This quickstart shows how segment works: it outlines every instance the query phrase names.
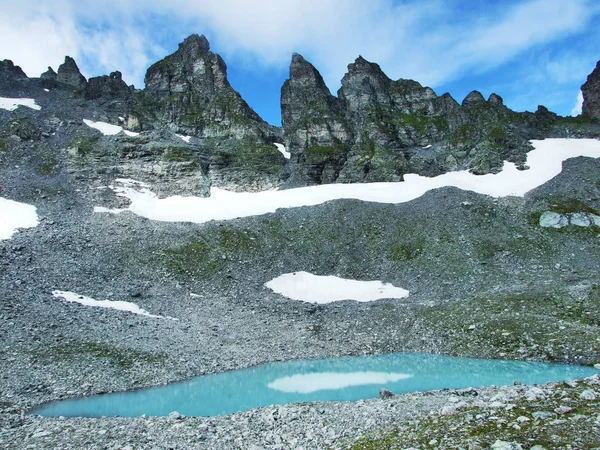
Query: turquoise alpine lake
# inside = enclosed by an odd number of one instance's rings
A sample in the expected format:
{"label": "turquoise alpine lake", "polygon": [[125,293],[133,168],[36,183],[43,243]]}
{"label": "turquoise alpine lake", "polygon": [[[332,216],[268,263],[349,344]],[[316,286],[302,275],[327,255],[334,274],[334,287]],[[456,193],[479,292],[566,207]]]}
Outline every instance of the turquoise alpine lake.
{"label": "turquoise alpine lake", "polygon": [[588,377],[600,372],[592,367],[528,362],[460,358],[441,355],[401,353],[358,357],[347,357],[318,360],[301,360],[264,364],[252,368],[196,377],[184,382],[133,391],[98,395],[49,403],[33,409],[30,414],[47,416],[86,417],[119,416],[123,417],[152,416],[165,416],[174,411],[187,416],[209,416],[222,415],[274,404],[321,401],[352,401],[378,397],[380,387],[398,393],[441,389],[511,385],[517,380],[526,385]]}

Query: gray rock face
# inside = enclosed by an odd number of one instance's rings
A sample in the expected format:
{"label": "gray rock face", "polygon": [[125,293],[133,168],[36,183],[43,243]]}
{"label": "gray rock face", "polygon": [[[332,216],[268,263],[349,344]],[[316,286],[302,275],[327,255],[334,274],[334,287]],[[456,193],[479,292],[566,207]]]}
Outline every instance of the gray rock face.
{"label": "gray rock face", "polygon": [[259,190],[277,187],[287,176],[285,159],[273,144],[277,138],[272,128],[257,115],[231,86],[228,81],[226,64],[220,56],[211,52],[209,44],[204,36],[192,35],[183,41],[176,52],[153,65],[148,69],[145,79],[146,88],[143,93],[137,95],[130,110],[130,116],[139,121],[141,129],[156,128],[166,128],[179,133],[198,138],[194,145],[194,151],[200,156],[213,184],[235,190]]}
{"label": "gray rock face", "polygon": [[433,176],[450,170],[467,169],[482,174],[501,170],[504,159],[522,166],[530,147],[528,140],[543,133],[537,129],[542,126],[552,130],[558,120],[557,116],[545,116],[538,122],[538,115],[513,113],[504,105],[501,96],[492,94],[487,102],[478,91],[471,92],[460,105],[448,94],[437,96],[433,90],[412,80],[392,80],[385,75],[379,66],[360,57],[349,66],[336,97],[330,93],[317,69],[298,54],[293,54],[289,77],[282,88],[281,103],[285,142],[292,155],[290,166],[290,185],[298,185],[345,182],[401,181],[405,172]]}
{"label": "gray rock face", "polygon": [[588,77],[586,83],[581,86],[583,97],[583,104],[582,113],[590,117],[600,119],[600,60],[593,71]]}
{"label": "gray rock face", "polygon": [[0,61],[0,78],[4,79],[13,80],[28,79],[27,75],[24,72],[19,66],[15,66],[11,60],[4,59],[6,60]]}
{"label": "gray rock face", "polygon": [[67,55],[63,64],[59,66],[56,80],[61,83],[73,86],[79,89],[84,89],[87,83],[85,77],[81,74],[77,65],[74,59]]}

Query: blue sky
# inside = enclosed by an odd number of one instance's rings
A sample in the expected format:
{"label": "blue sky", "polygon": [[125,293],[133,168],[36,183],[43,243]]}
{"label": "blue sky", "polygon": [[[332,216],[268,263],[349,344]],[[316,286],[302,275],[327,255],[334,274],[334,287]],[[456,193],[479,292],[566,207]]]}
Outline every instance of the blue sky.
{"label": "blue sky", "polygon": [[469,91],[477,89],[487,97],[492,91],[502,96],[509,108],[534,111],[539,103],[564,116],[578,112],[580,87],[600,57],[600,3],[595,0],[350,0],[321,0],[318,4],[304,0],[202,0],[138,1],[116,0],[56,0],[52,1],[22,0],[16,8],[13,0],[0,0],[0,59],[11,59],[31,76],[38,76],[49,65],[56,69],[66,54],[74,57],[87,78],[120,69],[128,83],[143,87],[143,76],[149,65],[177,49],[178,43],[191,33],[206,34],[214,52],[221,54],[227,63],[231,84],[264,119],[273,124],[280,124],[279,96],[281,85],[286,78],[292,52],[299,52],[319,69],[332,92],[336,92],[348,65],[359,55],[378,63],[390,78],[411,78],[431,87],[439,94],[449,92],[460,102]]}

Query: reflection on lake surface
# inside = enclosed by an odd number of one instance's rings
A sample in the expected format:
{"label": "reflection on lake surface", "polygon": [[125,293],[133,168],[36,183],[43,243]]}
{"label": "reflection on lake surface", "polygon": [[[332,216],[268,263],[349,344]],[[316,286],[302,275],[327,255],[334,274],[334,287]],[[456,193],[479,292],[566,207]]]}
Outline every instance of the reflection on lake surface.
{"label": "reflection on lake surface", "polygon": [[197,377],[184,382],[134,391],[93,396],[51,403],[35,409],[29,413],[47,416],[73,416],[90,417],[113,416],[134,417],[144,415],[165,416],[174,411],[189,416],[209,416],[233,413],[266,405],[318,401],[346,401],[375,398],[382,387],[397,393],[401,393],[448,388],[459,388],[510,385],[517,379],[526,385],[588,377],[599,371],[590,367],[528,362],[460,358],[441,355],[403,353],[382,355],[282,362],[266,364],[247,369]]}

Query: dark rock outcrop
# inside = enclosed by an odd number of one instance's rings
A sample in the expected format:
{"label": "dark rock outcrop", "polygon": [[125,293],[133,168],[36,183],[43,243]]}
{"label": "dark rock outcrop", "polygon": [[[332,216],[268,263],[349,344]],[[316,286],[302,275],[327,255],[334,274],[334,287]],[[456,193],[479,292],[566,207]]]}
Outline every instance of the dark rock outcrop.
{"label": "dark rock outcrop", "polygon": [[600,60],[593,71],[588,77],[586,82],[580,87],[583,95],[583,104],[582,113],[587,116],[598,119],[600,119]]}
{"label": "dark rock outcrop", "polygon": [[290,68],[290,79],[286,80],[281,91],[282,124],[285,131],[285,140],[291,156],[290,162],[292,177],[289,185],[301,185],[333,182],[339,177],[339,169],[343,163],[346,152],[345,146],[350,142],[350,133],[343,118],[340,101],[330,93],[319,72],[299,54],[294,54]]}
{"label": "dark rock outcrop", "polygon": [[29,78],[19,66],[15,66],[11,60],[4,59],[6,60],[0,61],[0,78],[7,80],[20,80]]}
{"label": "dark rock outcrop", "polygon": [[57,81],[61,83],[69,85],[75,87],[79,89],[84,89],[87,83],[85,77],[81,74],[79,69],[74,59],[66,55],[64,63],[59,66],[57,76]]}
{"label": "dark rock outcrop", "polygon": [[116,71],[107,76],[96,77],[90,78],[85,88],[84,96],[88,99],[95,99],[102,98],[106,100],[119,99],[126,99],[131,96],[129,88],[126,83],[122,79],[122,72]]}
{"label": "dark rock outcrop", "polygon": [[47,71],[41,74],[40,78],[43,80],[52,81],[56,81],[57,79],[57,73],[49,66]]}

